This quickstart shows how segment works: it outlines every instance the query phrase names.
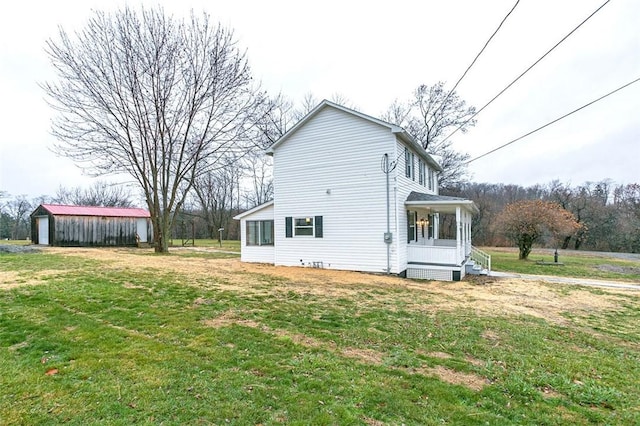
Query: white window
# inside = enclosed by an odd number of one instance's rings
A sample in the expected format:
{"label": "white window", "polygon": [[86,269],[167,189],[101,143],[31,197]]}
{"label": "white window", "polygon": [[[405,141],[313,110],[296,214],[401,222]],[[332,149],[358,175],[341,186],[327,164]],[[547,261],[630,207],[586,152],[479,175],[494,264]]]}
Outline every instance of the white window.
{"label": "white window", "polygon": [[294,230],[294,234],[297,236],[314,236],[314,217],[307,217],[305,218],[295,218],[294,223],[295,223]]}
{"label": "white window", "polygon": [[432,169],[428,169],[428,189],[433,191],[434,189],[434,172]]}
{"label": "white window", "polygon": [[425,164],[420,158],[418,161],[418,166],[419,174],[418,172],[419,178],[419,184],[425,186],[426,186],[425,168]]}
{"label": "white window", "polygon": [[251,246],[274,245],[274,220],[265,220],[261,221],[246,221],[246,245]]}
{"label": "white window", "polygon": [[415,157],[414,153],[410,151],[406,146],[405,148],[405,176],[408,178],[412,178],[410,179],[415,180]]}

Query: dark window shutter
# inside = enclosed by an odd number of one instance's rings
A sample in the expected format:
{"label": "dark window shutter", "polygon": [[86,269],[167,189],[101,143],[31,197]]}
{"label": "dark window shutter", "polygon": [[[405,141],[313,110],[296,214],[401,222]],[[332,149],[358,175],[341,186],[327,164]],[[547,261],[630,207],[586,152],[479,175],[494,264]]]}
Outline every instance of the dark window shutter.
{"label": "dark window shutter", "polygon": [[291,238],[293,235],[293,226],[292,217],[287,217],[286,216],[285,221],[286,235],[285,233],[286,238]]}
{"label": "dark window shutter", "polygon": [[322,238],[323,236],[323,216],[315,216],[314,220],[315,232],[315,237],[318,238]]}
{"label": "dark window shutter", "polygon": [[408,243],[412,241],[411,232],[412,231],[411,224],[411,216],[412,212],[411,211],[407,211],[407,241]]}

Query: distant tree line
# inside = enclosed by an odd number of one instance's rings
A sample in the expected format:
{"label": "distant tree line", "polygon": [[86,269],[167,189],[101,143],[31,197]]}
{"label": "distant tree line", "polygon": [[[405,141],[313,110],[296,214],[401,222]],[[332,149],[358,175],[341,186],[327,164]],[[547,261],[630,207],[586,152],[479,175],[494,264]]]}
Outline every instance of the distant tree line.
{"label": "distant tree line", "polygon": [[[481,183],[466,183],[454,188],[450,187],[442,194],[472,199],[481,211],[474,217],[472,225],[472,239],[475,246],[505,246],[511,244],[495,226],[496,219],[508,204],[521,200],[540,200],[554,202],[573,214],[576,220],[581,226],[577,233],[565,236],[559,243],[550,239],[539,243],[544,246],[559,246],[556,248],[620,252],[640,252],[640,183],[616,184],[609,180],[590,182],[575,186],[555,180],[546,185],[535,185],[527,187],[516,185]],[[455,229],[452,218],[444,217],[442,225],[444,232],[454,235]]]}

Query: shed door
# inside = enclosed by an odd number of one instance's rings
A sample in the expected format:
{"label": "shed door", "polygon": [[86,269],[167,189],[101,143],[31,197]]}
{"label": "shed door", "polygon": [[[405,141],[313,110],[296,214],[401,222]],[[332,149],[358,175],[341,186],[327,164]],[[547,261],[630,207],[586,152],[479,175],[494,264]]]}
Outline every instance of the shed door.
{"label": "shed door", "polygon": [[147,219],[143,218],[138,218],[137,221],[137,233],[139,237],[139,241],[143,243],[149,242],[147,240],[147,233],[148,235],[147,226]]}
{"label": "shed door", "polygon": [[45,245],[49,245],[49,224],[47,215],[42,217],[37,217],[38,235],[38,240],[37,244]]}

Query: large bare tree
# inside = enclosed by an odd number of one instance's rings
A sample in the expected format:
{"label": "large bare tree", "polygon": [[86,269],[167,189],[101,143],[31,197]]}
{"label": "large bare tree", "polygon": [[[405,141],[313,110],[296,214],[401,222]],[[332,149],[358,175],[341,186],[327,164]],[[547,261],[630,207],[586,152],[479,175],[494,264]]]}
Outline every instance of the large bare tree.
{"label": "large bare tree", "polygon": [[458,130],[464,133],[477,122],[473,119],[475,108],[466,104],[456,93],[445,89],[444,82],[439,82],[433,85],[421,85],[414,90],[412,98],[407,101],[395,101],[388,109],[382,118],[386,121],[399,125],[420,142],[427,152],[435,156],[444,170],[439,177],[439,185],[445,188],[458,186],[467,180],[467,171],[465,162],[469,159],[469,155],[455,150],[452,145],[452,140],[448,137]]}
{"label": "large bare tree", "polygon": [[186,20],[167,16],[161,8],[134,10],[127,7],[113,13],[96,12],[83,30],[70,35],[61,28],[57,39],[47,41],[46,50],[58,75],[57,81],[43,84],[50,103],[57,113],[53,123],[53,133],[60,141],[54,148],[61,154],[82,165],[93,175],[128,173],[140,185],[153,219],[155,251],[167,252],[171,226],[196,178],[216,166],[220,158],[241,157],[250,143],[250,133],[266,98],[254,85],[245,53],[239,49],[232,31],[212,22],[207,14],[197,16],[193,14]]}
{"label": "large bare tree", "polygon": [[118,207],[131,207],[133,204],[131,200],[131,195],[122,185],[116,184],[111,184],[104,181],[96,181],[89,188],[77,187],[69,188],[60,186],[52,200],[54,203],[91,206]]}

